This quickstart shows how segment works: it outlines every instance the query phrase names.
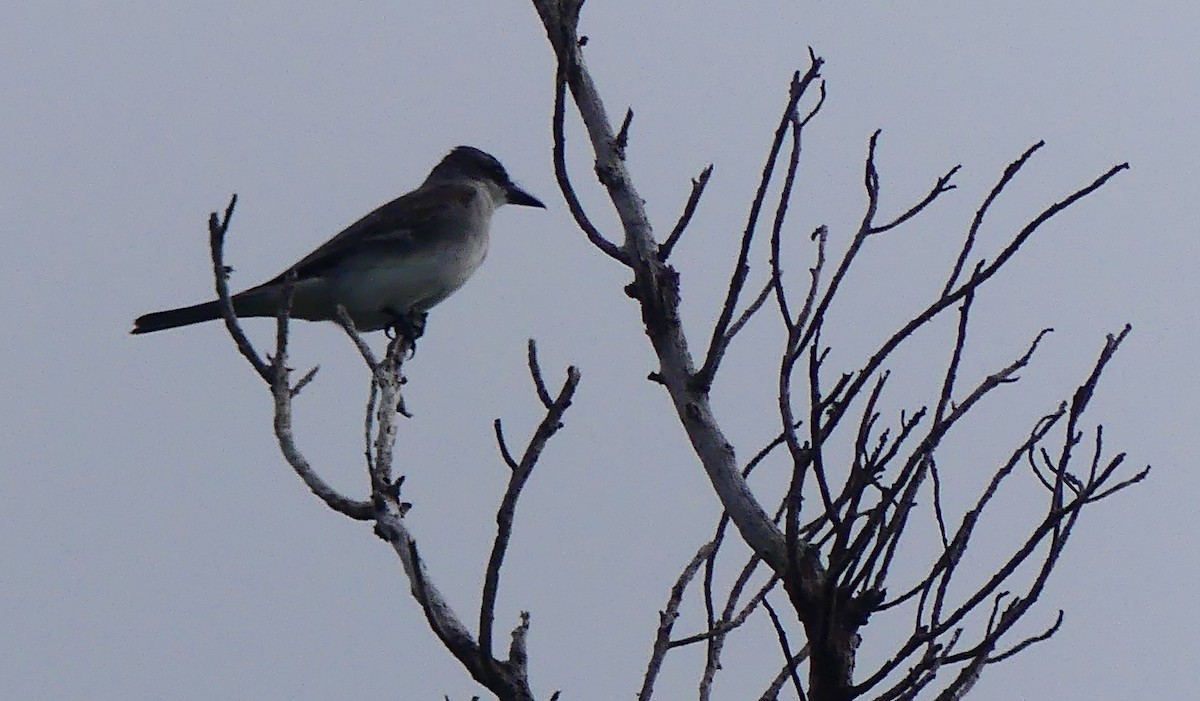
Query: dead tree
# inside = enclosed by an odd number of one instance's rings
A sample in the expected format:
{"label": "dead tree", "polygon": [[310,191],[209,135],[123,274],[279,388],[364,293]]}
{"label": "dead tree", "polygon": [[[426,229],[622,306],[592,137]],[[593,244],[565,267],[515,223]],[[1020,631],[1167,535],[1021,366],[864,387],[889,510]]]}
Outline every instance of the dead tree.
{"label": "dead tree", "polygon": [[[974,255],[976,237],[989,209],[1043,143],[1035,144],[1008,167],[967,224],[960,251],[942,289],[919,314],[900,322],[862,365],[827,378],[837,356],[821,339],[833,303],[864,247],[911,221],[951,188],[957,166],[946,171],[919,201],[895,216],[879,212],[880,176],[876,166],[877,132],[869,138],[864,173],[867,207],[846,251],[836,263],[825,259],[829,230],[815,226],[810,274],[798,293],[785,276],[782,250],[790,198],[800,162],[802,135],[823,105],[822,59],[811,53],[808,70],[795,73],[738,246],[723,305],[705,344],[696,345],[679,320],[680,275],[668,258],[686,232],[713,169],[702,170],[678,221],[665,239],[657,240],[625,162],[633,111],[615,129],[582,56],[587,41],[577,33],[582,0],[533,0],[557,59],[553,129],[555,170],[560,189],[578,226],[598,250],[629,270],[634,280],[624,290],[640,307],[644,330],[660,365],[649,377],[668,393],[698,461],[725,510],[713,538],[700,546],[670,591],[638,699],[650,699],[667,652],[687,644],[704,644],[707,652],[697,696],[708,699],[726,638],[762,605],[776,628],[784,661],[761,697],[773,700],[789,681],[799,699],[834,701],[853,699],[961,698],[989,664],[999,662],[1054,634],[1063,615],[1041,633],[1020,639],[1012,631],[1037,601],[1084,507],[1145,478],[1148,468],[1122,479],[1123,454],[1107,454],[1100,425],[1090,432],[1083,419],[1099,378],[1131,328],[1110,335],[1071,397],[1031,419],[1028,434],[994,469],[971,508],[957,516],[942,509],[939,475],[942,440],[994,389],[1017,380],[1048,330],[1039,333],[1014,361],[977,380],[960,381],[959,374],[976,294],[1006,266],[1041,226],[1129,166],[1119,164],[1029,219],[990,261]],[[777,354],[778,437],[744,464],[721,428],[710,392],[729,348],[748,321],[774,307],[786,339]],[[950,594],[980,520],[998,489],[1024,463],[1045,488],[1043,518],[1026,525],[1028,535],[982,584]],[[935,405],[917,407],[891,424],[878,409],[895,352],[935,320],[958,315]],[[604,235],[584,210],[568,174],[564,131],[568,92],[588,133],[597,179],[606,190],[621,224],[619,241]],[[875,669],[855,669],[861,629],[873,615],[905,605],[913,610],[913,629]],[[940,538],[940,553],[914,582],[892,577],[896,554],[918,516],[918,497],[924,497]],[[730,523],[753,552],[718,609],[712,572]],[[784,451],[792,477],[771,511],[746,482],[751,471],[775,450]],[[687,586],[702,572],[707,629],[674,638],[674,627]],[[754,238],[770,226],[766,281],[751,297],[747,292]],[[779,585],[804,635],[802,646],[791,640],[767,595]],[[782,177],[782,190],[769,224],[762,223],[769,186]],[[759,566],[769,571],[768,581],[743,602],[748,581]],[[1033,580],[1013,594],[1014,575],[1024,564],[1035,569]],[[849,461],[828,458],[838,440],[852,449]],[[967,625],[982,611],[981,625]]]}
{"label": "dead tree", "polygon": [[[782,656],[779,672],[763,684],[761,699],[775,699],[789,687],[800,700],[962,698],[989,664],[1005,660],[1057,632],[1063,613],[1039,634],[1021,636],[1015,629],[1038,600],[1084,508],[1145,478],[1149,468],[1122,476],[1124,454],[1105,451],[1102,428],[1088,426],[1084,416],[1101,375],[1131,328],[1109,336],[1069,398],[1030,417],[1027,433],[981,482],[971,507],[960,513],[944,508],[940,476],[954,467],[942,444],[993,390],[1016,381],[1049,330],[1038,333],[1012,361],[976,379],[959,379],[977,293],[1000,273],[1044,224],[1128,167],[1121,163],[1030,218],[989,261],[975,253],[976,238],[990,208],[1043,144],[1034,144],[1005,170],[965,227],[961,247],[941,289],[916,316],[898,322],[862,363],[833,372],[841,357],[822,340],[833,304],[866,246],[911,221],[954,186],[952,167],[913,205],[894,216],[879,212],[878,131],[868,141],[864,172],[866,209],[841,258],[827,261],[828,228],[812,229],[810,273],[797,292],[785,274],[788,206],[801,160],[802,135],[820,111],[824,95],[819,56],[794,76],[740,240],[731,243],[733,266],[715,325],[697,345],[679,320],[680,274],[668,259],[686,233],[712,173],[711,165],[698,175],[681,215],[668,235],[657,240],[625,163],[633,112],[614,130],[582,55],[586,40],[577,33],[581,0],[534,0],[557,60],[552,162],[562,194],[576,222],[593,246],[633,275],[624,293],[636,300],[659,367],[648,378],[666,391],[724,513],[679,575],[660,614],[638,700],[650,700],[669,652],[692,644],[705,646],[697,696],[709,699],[726,644],[753,615],[769,618]],[[500,700],[533,701],[525,642],[530,617],[523,613],[503,656],[495,651],[494,608],[517,501],[547,441],[557,433],[581,376],[572,366],[556,396],[545,384],[531,340],[527,362],[544,415],[519,456],[510,450],[499,420],[493,425],[500,455],[511,471],[507,490],[498,499],[496,537],[482,580],[477,628],[473,631],[442,597],[408,529],[394,457],[406,340],[397,334],[380,360],[343,313],[340,323],[363,360],[371,380],[364,422],[366,494],[361,500],[341,494],[324,481],[301,453],[292,434],[291,403],[316,372],[315,367],[293,383],[288,365],[289,299],[278,312],[274,352],[265,358],[248,342],[231,305],[222,250],[237,196],[223,214],[209,217],[214,280],[228,332],[274,398],[274,431],[284,458],[315,495],[345,517],[374,523],[374,532],[393,547],[431,630],[472,677]],[[777,437],[744,461],[724,434],[711,392],[727,352],[749,322],[773,309],[784,336],[774,367]],[[1000,485],[1027,471],[1046,490],[1042,516],[1024,525],[1026,535],[982,582],[963,584],[960,577],[982,515],[993,503]],[[881,408],[897,350],[941,318],[955,319],[945,355],[932,402],[888,419]],[[568,174],[564,126],[568,92],[588,132],[598,180],[607,190],[621,225],[620,243],[598,230],[582,206]],[[855,669],[862,630],[873,617],[907,608],[913,625],[877,667]],[[937,552],[920,576],[904,580],[893,567],[921,518],[932,522]],[[730,524],[750,551],[732,585],[719,586],[713,572],[727,545]],[[747,481],[754,469],[780,456],[790,473],[787,489],[773,495],[753,491]],[[702,631],[676,634],[682,604],[696,579],[706,614]],[[747,294],[757,237],[767,237],[766,278],[753,295]],[[767,225],[767,194],[778,178],[783,184]]]}

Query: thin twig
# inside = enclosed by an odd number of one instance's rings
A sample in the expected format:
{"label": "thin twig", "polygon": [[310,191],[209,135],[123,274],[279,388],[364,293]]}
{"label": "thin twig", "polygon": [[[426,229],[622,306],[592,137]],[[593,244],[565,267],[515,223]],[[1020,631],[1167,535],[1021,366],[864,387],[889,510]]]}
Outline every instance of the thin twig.
{"label": "thin twig", "polygon": [[498,447],[505,462],[512,470],[516,470],[519,466],[511,454],[504,436],[502,426],[502,422],[500,418],[496,418],[493,423],[494,433]]}
{"label": "thin twig", "polygon": [[546,387],[537,356],[536,341],[531,338],[527,340],[527,362],[537,395],[544,408],[549,409],[553,405],[553,401]]}
{"label": "thin twig", "polygon": [[[789,661],[795,657],[792,653],[786,632],[783,627],[779,617],[771,605],[769,601],[764,598],[763,605],[767,611],[777,634],[777,639],[784,654],[784,660]],[[791,680],[798,697],[801,701],[805,701],[807,697],[803,689],[800,681],[795,671],[795,667],[791,667],[790,672]]]}
{"label": "thin twig", "polygon": [[[480,609],[479,644],[481,653],[491,656],[495,604],[498,593],[500,572],[511,535],[517,501],[538,460],[548,441],[561,427],[562,416],[570,405],[581,375],[576,367],[570,366],[567,370],[567,377],[558,395],[548,407],[545,415],[532,436],[519,463],[513,466],[507,489],[497,512],[497,531],[486,571]],[[511,460],[511,455],[506,455],[506,459]]]}
{"label": "thin twig", "polygon": [[[263,361],[243,331],[234,312],[227,284],[228,270],[224,263],[223,254],[224,240],[237,199],[234,195],[225,211],[224,219],[219,221],[215,212],[209,216],[209,241],[218,301],[227,328],[242,355],[271,387],[274,407],[274,431],[283,457],[312,492],[332,509],[355,520],[371,520],[375,513],[370,501],[355,500],[343,495],[328,484],[318,475],[297,447],[292,430],[292,398],[308,380],[302,379],[295,389],[289,386],[289,371],[286,364],[287,350],[287,328],[294,283],[291,277],[285,286],[283,300],[277,315],[276,353],[270,364]],[[305,377],[310,381],[313,370]]]}
{"label": "thin twig", "polygon": [[939,177],[934,186],[923,199],[887,224],[876,226],[871,226],[868,230],[868,234],[872,235],[882,233],[901,225],[916,216],[930,204],[940,195],[951,190],[956,189],[956,185],[949,183],[954,175],[961,169],[961,165],[956,165]]}
{"label": "thin twig", "polygon": [[954,287],[972,249],[983,221],[992,204],[1009,183],[1034,154],[1045,145],[1045,141],[1039,141],[1028,149],[1016,160],[1006,168],[999,181],[992,189],[976,212],[961,250],[945,286],[942,291],[943,295],[948,294]]}
{"label": "thin twig", "polygon": [[556,81],[555,98],[552,122],[553,132],[553,158],[556,179],[570,211],[577,224],[594,246],[614,260],[628,265],[628,257],[620,248],[603,236],[591,221],[582,206],[571,182],[566,163],[565,148],[565,93],[567,85],[566,73],[569,67],[560,58]]}
{"label": "thin twig", "polygon": [[728,345],[727,331],[749,271],[749,256],[758,221],[784,137],[791,126],[797,104],[810,84],[819,77],[819,70],[825,61],[813,55],[809,70],[802,76],[798,70],[794,73],[786,106],[775,133],[743,233],[736,264],[730,278],[725,299],[718,320],[713,329],[703,365],[696,374],[697,383],[702,386],[709,386]]}
{"label": "thin twig", "polygon": [[692,180],[692,189],[684,208],[675,226],[666,240],[659,247],[658,256],[660,261],[665,262],[689,225],[713,171],[713,165],[709,164],[701,172],[698,178]]}
{"label": "thin twig", "polygon": [[715,546],[710,542],[703,544],[682,571],[671,589],[666,607],[659,614],[659,625],[641,688],[638,695],[638,701],[649,701],[653,693],[653,688],[667,653],[672,648],[670,636],[673,629],[686,588],[694,578],[700,567],[709,556]]}
{"label": "thin twig", "polygon": [[228,286],[229,269],[224,262],[224,242],[238,197],[235,192],[225,210],[223,218],[219,219],[216,212],[211,213],[208,221],[209,239],[215,286],[220,311],[228,332],[233,339],[239,351],[263,380],[270,384],[273,376],[270,367],[256,352],[238,321],[232,302]]}
{"label": "thin twig", "polygon": [[771,280],[775,292],[777,304],[791,333],[791,315],[786,297],[783,277],[782,254],[782,231],[798,167],[801,150],[801,122],[794,112],[790,117],[792,140],[792,144],[786,173],[776,209],[770,240],[770,257],[769,262],[772,273]]}

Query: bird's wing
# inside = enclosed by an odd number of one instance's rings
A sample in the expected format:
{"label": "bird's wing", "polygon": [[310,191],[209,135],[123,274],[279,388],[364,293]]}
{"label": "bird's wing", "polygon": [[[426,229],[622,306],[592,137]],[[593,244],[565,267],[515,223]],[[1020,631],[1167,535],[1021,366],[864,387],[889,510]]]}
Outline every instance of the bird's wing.
{"label": "bird's wing", "polygon": [[259,287],[281,284],[294,269],[298,280],[319,276],[351,255],[360,255],[366,251],[376,249],[394,254],[416,253],[438,242],[443,227],[438,226],[438,220],[447,216],[447,209],[465,207],[478,193],[471,185],[460,183],[439,183],[425,185],[377,208],[330,239],[281,274]]}

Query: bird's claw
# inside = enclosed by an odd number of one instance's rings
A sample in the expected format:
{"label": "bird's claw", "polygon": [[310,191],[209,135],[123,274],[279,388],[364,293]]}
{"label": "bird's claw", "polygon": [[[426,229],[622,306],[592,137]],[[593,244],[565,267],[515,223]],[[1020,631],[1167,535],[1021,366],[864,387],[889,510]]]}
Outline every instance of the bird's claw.
{"label": "bird's claw", "polygon": [[393,324],[384,330],[390,339],[395,339],[398,335],[410,349],[410,357],[415,357],[416,342],[424,333],[427,323],[427,312],[420,312],[400,313],[393,310],[386,310],[393,318]]}

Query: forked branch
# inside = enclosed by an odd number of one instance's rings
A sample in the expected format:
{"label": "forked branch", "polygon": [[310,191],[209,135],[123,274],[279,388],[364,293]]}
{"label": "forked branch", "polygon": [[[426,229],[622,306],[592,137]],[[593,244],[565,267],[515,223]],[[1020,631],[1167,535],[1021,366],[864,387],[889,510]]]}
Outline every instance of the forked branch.
{"label": "forked branch", "polygon": [[224,242],[237,196],[233,197],[222,219],[213,213],[208,224],[217,298],[226,325],[240,352],[270,387],[274,402],[274,428],[282,455],[305,483],[330,508],[356,520],[374,521],[376,534],[391,545],[402,563],[412,594],[424,612],[430,628],[471,675],[503,701],[534,701],[529,684],[525,642],[530,616],[522,612],[520,624],[514,629],[506,660],[497,659],[492,653],[493,623],[500,571],[511,534],[518,497],[550,438],[562,427],[561,421],[579,382],[579,371],[572,366],[557,397],[551,398],[542,378],[533,341],[529,341],[529,365],[537,395],[547,410],[519,461],[512,459],[497,421],[496,428],[503,456],[513,472],[497,513],[497,536],[485,575],[480,611],[480,641],[476,640],[432,582],[403,517],[412,505],[399,500],[404,478],[392,475],[397,434],[396,410],[408,417],[399,391],[404,380],[400,369],[412,343],[401,333],[393,336],[381,361],[355,328],[345,309],[338,308],[335,320],[343,328],[369,370],[371,381],[364,431],[367,443],[365,454],[372,496],[367,500],[354,500],[333,489],[313,469],[296,444],[292,428],[292,401],[317,373],[314,367],[292,386],[288,364],[289,326],[295,275],[288,278],[276,320],[275,349],[268,362],[261,359],[236,318],[227,284],[228,269],[223,260]]}

